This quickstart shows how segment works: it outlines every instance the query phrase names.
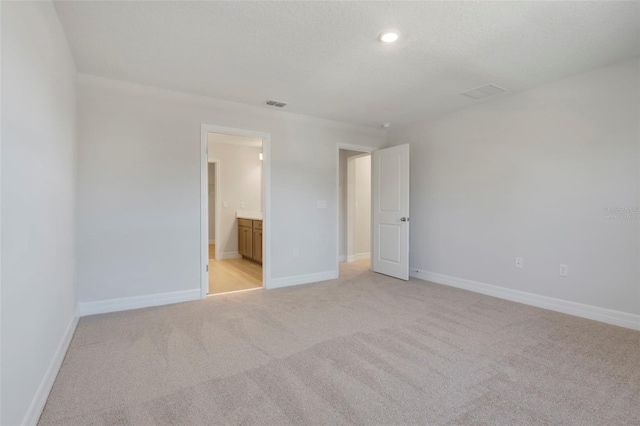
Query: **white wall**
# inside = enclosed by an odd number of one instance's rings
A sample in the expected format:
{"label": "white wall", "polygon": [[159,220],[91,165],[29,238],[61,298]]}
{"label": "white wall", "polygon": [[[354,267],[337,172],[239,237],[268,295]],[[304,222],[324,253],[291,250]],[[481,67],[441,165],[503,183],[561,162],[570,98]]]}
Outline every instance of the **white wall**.
{"label": "white wall", "polygon": [[347,157],[347,202],[346,206],[347,210],[346,233],[346,240],[347,254],[346,261],[351,262],[355,261],[356,249],[355,223],[356,213],[356,199],[355,195],[356,191],[356,177],[355,156]]}
{"label": "white wall", "polygon": [[[346,261],[348,254],[348,241],[347,232],[349,228],[348,225],[348,213],[349,209],[348,188],[349,184],[348,165],[348,161],[349,157],[362,155],[362,152],[340,149],[339,152],[339,168],[340,166],[339,176],[339,254],[341,261]],[[355,184],[355,176],[354,174],[352,185]],[[355,250],[350,254],[355,255]],[[354,210],[355,206],[352,207]]]}
{"label": "white wall", "polygon": [[[337,174],[336,143],[382,146],[386,141],[386,131],[311,118],[261,107],[255,107],[81,75],[78,89],[79,151],[79,183],[78,276],[80,301],[85,302],[187,290],[200,291],[200,123],[271,133],[272,245],[265,248],[272,257],[272,279],[311,275],[315,277],[336,273],[337,241]],[[327,200],[327,209],[316,208],[316,200]],[[299,248],[299,258],[293,258],[293,248]]]}
{"label": "white wall", "polygon": [[208,209],[209,222],[208,223],[209,243],[211,244],[215,243],[215,189],[216,185],[215,180],[215,163],[208,163],[208,182],[209,186]]}
{"label": "white wall", "polygon": [[[416,123],[390,131],[390,145],[411,143],[411,264],[413,268],[633,314],[640,313],[639,240],[639,220],[605,220],[603,209],[609,207],[639,207],[640,63],[636,60],[592,71],[498,100],[488,102],[433,120]],[[569,277],[559,277],[558,268],[561,263],[569,265]],[[514,269],[515,256],[524,256],[524,269]]]}
{"label": "white wall", "polygon": [[1,228],[2,277],[1,328],[2,341],[1,358],[1,424],[9,425],[36,421],[66,349],[66,343],[74,330],[76,302],[74,247],[76,138],[75,101],[76,78],[75,65],[53,6],[48,2],[2,2],[2,91]]}
{"label": "white wall", "polygon": [[262,162],[258,157],[263,148],[231,144],[217,143],[209,143],[208,150],[209,160],[217,159],[216,166],[219,167],[220,179],[218,186],[220,201],[219,236],[216,249],[220,249],[221,258],[238,257],[238,232],[236,215],[238,210],[245,210],[257,212],[262,211]]}
{"label": "white wall", "polygon": [[355,253],[358,258],[364,258],[370,254],[371,215],[371,155],[366,155],[355,159],[355,217]]}
{"label": "white wall", "polygon": [[341,261],[354,261],[357,256],[364,257],[370,253],[371,186],[371,156],[360,152],[340,149],[339,153],[340,175],[340,204],[339,209],[340,237],[339,252]]}

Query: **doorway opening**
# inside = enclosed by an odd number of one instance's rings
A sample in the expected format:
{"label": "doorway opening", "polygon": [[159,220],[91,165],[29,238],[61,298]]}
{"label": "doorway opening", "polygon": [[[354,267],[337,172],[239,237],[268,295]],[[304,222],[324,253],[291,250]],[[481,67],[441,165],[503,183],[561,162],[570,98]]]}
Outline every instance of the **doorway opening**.
{"label": "doorway opening", "polygon": [[203,125],[202,130],[204,161],[202,175],[202,261],[203,265],[202,282],[202,297],[259,289],[265,287],[270,257],[267,249],[268,245],[269,216],[268,211],[268,152],[269,136],[263,133]]}
{"label": "doorway opening", "polygon": [[338,275],[343,275],[349,263],[361,269],[370,269],[371,243],[371,219],[372,215],[371,202],[371,155],[369,150],[364,147],[342,147],[338,146],[338,221],[339,225],[338,246]]}

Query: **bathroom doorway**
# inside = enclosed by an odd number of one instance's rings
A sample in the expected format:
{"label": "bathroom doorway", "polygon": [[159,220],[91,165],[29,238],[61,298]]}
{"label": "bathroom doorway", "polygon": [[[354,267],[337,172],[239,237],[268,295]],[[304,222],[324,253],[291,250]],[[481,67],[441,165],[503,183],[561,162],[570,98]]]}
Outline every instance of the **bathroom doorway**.
{"label": "bathroom doorway", "polygon": [[211,126],[203,126],[206,158],[205,176],[206,188],[203,201],[203,253],[206,253],[206,264],[203,275],[202,291],[205,296],[212,296],[242,291],[256,290],[264,287],[269,258],[267,247],[268,215],[265,208],[268,200],[266,188],[268,154],[264,135],[235,129],[228,129]]}
{"label": "bathroom doorway", "polygon": [[[338,263],[356,264],[360,268],[370,269],[371,243],[371,153],[352,149],[346,149],[338,148],[338,219],[339,223],[338,248]],[[339,266],[338,271],[344,269]]]}

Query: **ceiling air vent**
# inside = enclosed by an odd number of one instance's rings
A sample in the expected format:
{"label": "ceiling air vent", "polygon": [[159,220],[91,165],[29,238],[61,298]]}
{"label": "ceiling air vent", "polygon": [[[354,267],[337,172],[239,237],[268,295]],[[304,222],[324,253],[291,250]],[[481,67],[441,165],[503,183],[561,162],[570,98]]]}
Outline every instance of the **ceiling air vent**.
{"label": "ceiling air vent", "polygon": [[493,96],[506,91],[507,90],[497,86],[490,84],[474,89],[461,93],[463,95],[475,99],[481,99],[486,97]]}
{"label": "ceiling air vent", "polygon": [[280,108],[282,108],[287,105],[287,103],[279,101],[273,100],[268,100],[264,103],[267,105],[274,106]]}

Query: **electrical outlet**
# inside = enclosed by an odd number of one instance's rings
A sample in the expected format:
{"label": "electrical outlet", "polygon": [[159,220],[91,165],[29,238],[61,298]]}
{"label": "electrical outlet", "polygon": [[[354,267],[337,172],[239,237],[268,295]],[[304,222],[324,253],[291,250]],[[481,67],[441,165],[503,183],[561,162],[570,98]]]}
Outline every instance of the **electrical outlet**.
{"label": "electrical outlet", "polygon": [[515,263],[515,267],[521,269],[523,268],[523,258],[521,257],[516,257]]}
{"label": "electrical outlet", "polygon": [[568,265],[564,264],[560,264],[559,267],[559,275],[562,276],[568,276]]}
{"label": "electrical outlet", "polygon": [[228,208],[228,203],[227,201],[223,201],[223,208],[226,208],[224,209]]}
{"label": "electrical outlet", "polygon": [[245,203],[243,200],[240,204],[240,208],[243,209],[245,209],[246,204]]}
{"label": "electrical outlet", "polygon": [[299,252],[298,248],[295,248],[293,251],[293,256],[294,258],[298,258],[299,256]]}

